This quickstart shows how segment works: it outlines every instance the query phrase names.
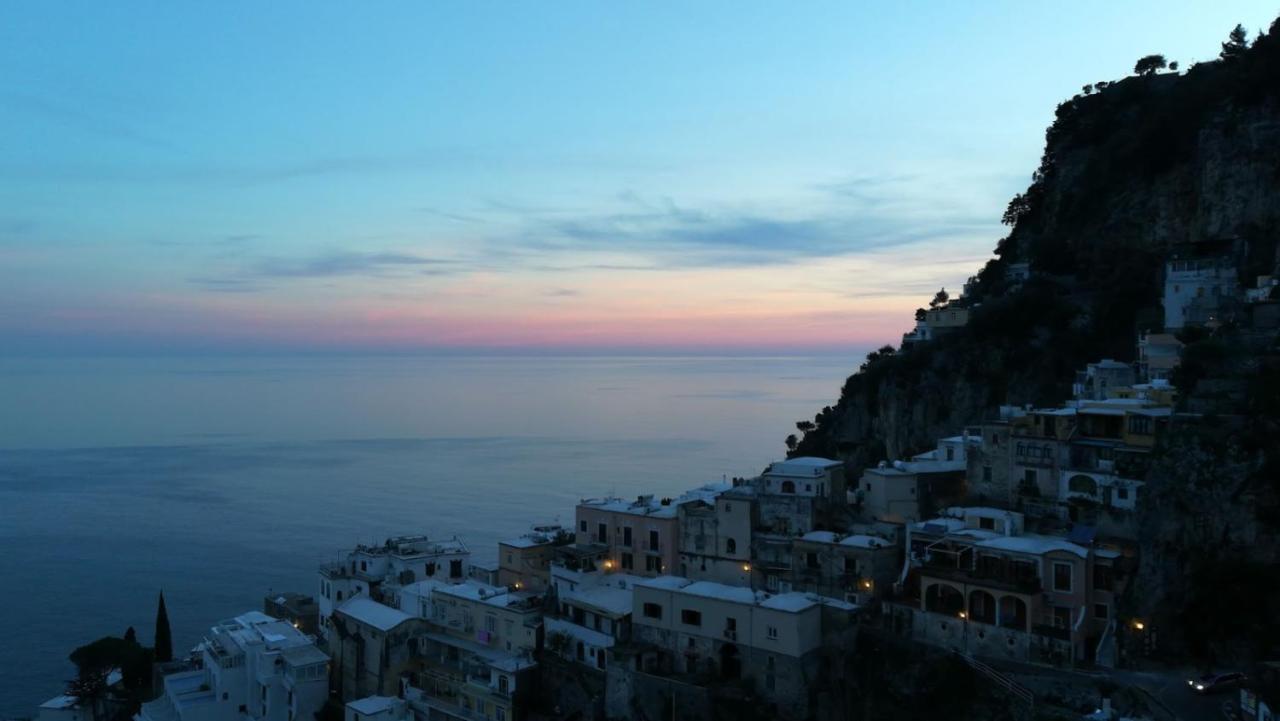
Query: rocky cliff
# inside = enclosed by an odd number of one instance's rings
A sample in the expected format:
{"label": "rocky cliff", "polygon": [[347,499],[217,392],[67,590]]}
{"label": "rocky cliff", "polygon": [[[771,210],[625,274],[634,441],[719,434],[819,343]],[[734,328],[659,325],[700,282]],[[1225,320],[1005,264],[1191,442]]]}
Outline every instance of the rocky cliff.
{"label": "rocky cliff", "polygon": [[[972,279],[960,304],[970,307],[969,325],[946,336],[898,350],[885,346],[846,381],[837,403],[822,410],[791,450],[795,454],[844,458],[853,473],[880,460],[904,457],[931,447],[935,439],[994,416],[1000,404],[1054,404],[1069,398],[1074,372],[1103,357],[1133,360],[1138,333],[1162,327],[1161,286],[1166,259],[1224,255],[1233,261],[1243,285],[1280,269],[1280,19],[1268,34],[1214,62],[1197,65],[1186,72],[1145,75],[1094,85],[1059,106],[1031,186],[1012,200],[1004,218],[1012,230],[996,244],[996,257]],[[1244,565],[1230,577],[1260,595],[1267,589],[1240,578],[1275,571],[1280,557],[1278,494],[1280,483],[1280,387],[1276,332],[1227,325],[1205,338],[1189,338],[1187,352],[1194,359],[1179,379],[1185,410],[1201,411],[1200,420],[1187,422],[1158,450],[1143,524],[1141,595],[1130,610],[1190,623],[1189,612],[1232,613],[1195,593],[1197,582],[1226,583],[1213,575],[1227,557]],[[1012,264],[1029,263],[1031,278],[1023,282],[1008,276]],[[1222,633],[1250,636],[1250,621]],[[1256,608],[1251,617],[1265,618],[1265,608]],[[1262,644],[1280,642],[1273,631]]]}

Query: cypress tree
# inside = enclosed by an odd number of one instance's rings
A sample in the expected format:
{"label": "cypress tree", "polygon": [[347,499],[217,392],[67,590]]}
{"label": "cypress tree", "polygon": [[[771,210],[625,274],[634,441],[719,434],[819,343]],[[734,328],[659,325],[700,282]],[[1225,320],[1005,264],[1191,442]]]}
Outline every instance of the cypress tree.
{"label": "cypress tree", "polygon": [[160,592],[155,627],[154,643],[155,647],[154,661],[159,662],[172,661],[173,655],[171,632],[163,592]]}

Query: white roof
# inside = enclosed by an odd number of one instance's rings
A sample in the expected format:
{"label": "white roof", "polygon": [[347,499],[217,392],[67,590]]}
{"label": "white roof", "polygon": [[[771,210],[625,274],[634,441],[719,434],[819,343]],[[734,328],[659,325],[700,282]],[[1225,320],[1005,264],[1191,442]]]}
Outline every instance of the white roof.
{"label": "white roof", "polygon": [[781,476],[804,477],[810,478],[820,476],[828,469],[843,466],[841,461],[815,457],[799,457],[771,463],[765,472],[766,475]]}
{"label": "white roof", "polygon": [[396,697],[370,696],[346,703],[347,707],[363,715],[370,715],[396,708],[400,701]]}
{"label": "white roof", "polygon": [[46,709],[66,709],[75,708],[78,704],[78,698],[68,695],[61,695],[50,699],[41,704],[39,708]]}
{"label": "white roof", "polygon": [[546,618],[545,623],[546,633],[563,633],[588,645],[601,648],[613,647],[615,639],[607,634],[584,627],[559,618]]}
{"label": "white roof", "polygon": [[890,542],[883,538],[864,534],[856,534],[845,536],[829,531],[812,531],[802,536],[800,540],[811,542],[833,544],[859,548],[873,549],[891,546]]}
{"label": "white roof", "polygon": [[632,612],[633,592],[628,589],[600,585],[587,587],[572,591],[567,591],[561,594],[561,599],[566,602],[584,605],[612,614],[621,616]]}
{"label": "white roof", "polygon": [[469,579],[460,583],[443,585],[434,589],[433,594],[443,594],[475,601],[479,601],[494,606],[505,607],[509,605],[511,600],[510,594],[506,588],[489,585],[473,579]]}
{"label": "white roof", "polygon": [[682,593],[746,604],[754,604],[757,599],[755,592],[750,588],[735,586],[706,581],[693,582],[679,590]]}
{"label": "white roof", "polygon": [[895,545],[883,538],[864,534],[854,534],[844,538],[840,541],[840,545],[862,548],[875,549],[889,547]]}
{"label": "white roof", "polygon": [[401,611],[364,597],[355,597],[339,606],[338,610],[356,620],[383,631],[388,631],[414,618]]}
{"label": "white roof", "polygon": [[974,545],[978,547],[1040,555],[1050,552],[1059,551],[1069,552],[1082,558],[1088,557],[1088,550],[1061,537],[1026,534],[1018,536],[1003,536],[977,541]]}
{"label": "white roof", "polygon": [[666,575],[644,580],[635,584],[638,586],[669,590],[673,590],[682,588],[692,583],[689,579],[677,576]]}

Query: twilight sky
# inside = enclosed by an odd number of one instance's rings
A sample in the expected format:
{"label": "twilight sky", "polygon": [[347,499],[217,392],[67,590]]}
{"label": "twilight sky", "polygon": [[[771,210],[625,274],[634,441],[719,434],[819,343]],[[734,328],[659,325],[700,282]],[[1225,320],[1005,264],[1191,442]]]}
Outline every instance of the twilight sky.
{"label": "twilight sky", "polygon": [[0,45],[0,354],[317,350],[516,349],[808,352],[855,349],[894,340],[939,285],[954,289],[982,264],[1003,232],[998,219],[1009,197],[1026,186],[1056,104],[1086,83],[1125,76],[1139,55],[1158,51],[1185,64],[1211,58],[1235,22],[1265,28],[1279,10],[1274,2],[1023,2],[380,3],[31,2],[6,6]]}

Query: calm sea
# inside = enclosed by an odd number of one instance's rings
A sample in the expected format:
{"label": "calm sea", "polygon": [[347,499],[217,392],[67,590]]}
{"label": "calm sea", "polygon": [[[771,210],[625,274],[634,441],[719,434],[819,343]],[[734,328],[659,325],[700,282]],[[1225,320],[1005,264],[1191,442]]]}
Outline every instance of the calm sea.
{"label": "calm sea", "polygon": [[189,648],[213,622],[259,606],[268,590],[314,591],[316,564],[352,544],[412,531],[465,538],[477,559],[496,559],[496,542],[540,522],[571,522],[575,502],[590,495],[668,494],[727,476],[752,474],[780,455],[792,425],[830,403],[861,358],[513,358],[244,358],[0,360],[0,612],[7,625],[0,660],[0,717],[33,716],[38,703],[58,693],[73,671],[65,657],[76,645],[135,626],[144,644],[151,640],[156,594],[164,589],[177,648]]}

